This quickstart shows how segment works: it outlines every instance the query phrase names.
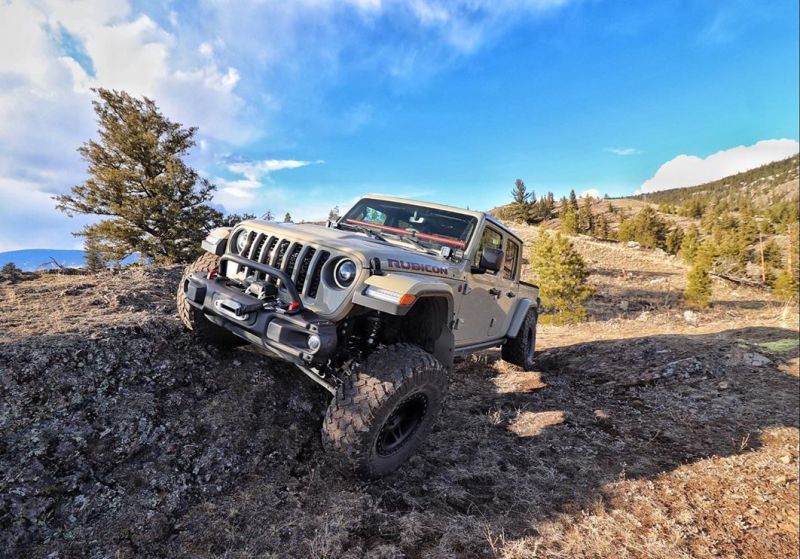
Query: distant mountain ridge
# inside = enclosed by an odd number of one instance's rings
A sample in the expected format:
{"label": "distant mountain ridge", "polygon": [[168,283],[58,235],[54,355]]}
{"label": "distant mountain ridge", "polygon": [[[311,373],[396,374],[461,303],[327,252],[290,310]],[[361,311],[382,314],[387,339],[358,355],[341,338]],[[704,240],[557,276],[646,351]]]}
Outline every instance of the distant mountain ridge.
{"label": "distant mountain ridge", "polygon": [[85,254],[83,250],[43,249],[25,249],[5,252],[0,252],[0,267],[12,261],[16,266],[24,271],[32,271],[58,268],[52,261],[51,258],[55,259],[60,265],[70,268],[77,268],[85,266]]}
{"label": "distant mountain ridge", "polygon": [[711,182],[695,186],[665,190],[631,196],[630,198],[657,204],[680,204],[693,197],[703,197],[716,203],[725,202],[734,206],[733,202],[742,196],[748,197],[755,208],[763,209],[777,203],[786,203],[796,200],[798,196],[798,183],[800,156],[796,155],[789,158],[774,162]]}

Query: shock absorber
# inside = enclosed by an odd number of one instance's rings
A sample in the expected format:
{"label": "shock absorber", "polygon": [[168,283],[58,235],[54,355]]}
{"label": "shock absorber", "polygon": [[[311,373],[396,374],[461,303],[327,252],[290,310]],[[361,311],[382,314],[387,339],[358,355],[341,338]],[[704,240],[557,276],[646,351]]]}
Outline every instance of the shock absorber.
{"label": "shock absorber", "polygon": [[365,327],[365,335],[367,346],[371,349],[377,345],[381,328],[381,321],[380,316],[370,316],[365,318],[366,322]]}

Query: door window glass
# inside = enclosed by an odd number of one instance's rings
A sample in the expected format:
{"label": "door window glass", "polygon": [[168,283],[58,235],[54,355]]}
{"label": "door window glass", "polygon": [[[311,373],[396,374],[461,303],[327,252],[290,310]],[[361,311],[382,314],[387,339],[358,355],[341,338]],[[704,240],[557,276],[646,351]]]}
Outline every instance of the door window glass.
{"label": "door window glass", "polygon": [[515,279],[519,255],[519,245],[514,241],[509,238],[506,243],[504,255],[503,278],[511,280]]}
{"label": "door window glass", "polygon": [[485,248],[502,249],[502,236],[496,231],[487,227],[485,229],[481,238],[478,250],[476,254],[474,263],[477,267],[479,265],[481,256]]}

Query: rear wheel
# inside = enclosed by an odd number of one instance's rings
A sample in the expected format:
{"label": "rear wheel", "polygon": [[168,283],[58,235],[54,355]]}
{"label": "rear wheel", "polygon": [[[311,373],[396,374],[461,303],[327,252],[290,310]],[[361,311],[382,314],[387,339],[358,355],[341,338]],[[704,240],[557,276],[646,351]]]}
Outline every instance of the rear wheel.
{"label": "rear wheel", "polygon": [[527,371],[532,370],[534,366],[534,355],[536,339],[536,328],[538,317],[537,308],[533,308],[528,311],[524,320],[516,337],[507,341],[501,348],[501,352],[503,360],[518,366]]}
{"label": "rear wheel", "polygon": [[427,436],[441,410],[447,387],[447,374],[445,368],[430,354],[419,347],[409,344],[397,344],[380,349],[369,356],[360,368],[340,385],[327,411],[322,431],[323,447],[336,459],[363,477],[372,478],[387,474],[395,470],[414,453]]}
{"label": "rear wheel", "polygon": [[247,342],[208,320],[203,313],[188,302],[184,290],[184,285],[190,274],[197,272],[205,274],[218,269],[219,263],[219,257],[209,253],[205,253],[186,268],[178,288],[176,298],[178,313],[181,320],[186,327],[194,333],[196,337],[205,342],[224,349],[233,348],[246,344]]}

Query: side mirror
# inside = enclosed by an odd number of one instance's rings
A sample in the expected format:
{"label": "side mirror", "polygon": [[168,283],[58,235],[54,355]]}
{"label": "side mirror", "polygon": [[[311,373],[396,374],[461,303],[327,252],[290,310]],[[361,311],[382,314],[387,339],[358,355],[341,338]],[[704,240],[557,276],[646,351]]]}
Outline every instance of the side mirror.
{"label": "side mirror", "polygon": [[479,264],[479,268],[490,271],[497,272],[501,269],[504,257],[504,252],[502,249],[488,248],[484,248],[482,251]]}

